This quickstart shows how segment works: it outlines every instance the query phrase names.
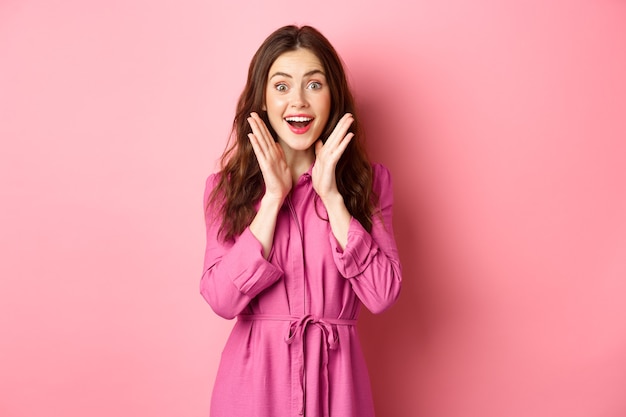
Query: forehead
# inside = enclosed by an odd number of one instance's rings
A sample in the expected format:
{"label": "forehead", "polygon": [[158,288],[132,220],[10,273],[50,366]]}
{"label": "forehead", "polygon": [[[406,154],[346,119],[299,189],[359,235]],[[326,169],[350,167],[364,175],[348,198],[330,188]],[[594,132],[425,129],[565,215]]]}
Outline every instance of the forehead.
{"label": "forehead", "polygon": [[270,78],[275,72],[280,72],[295,76],[304,74],[309,72],[312,70],[318,70],[323,71],[323,66],[315,54],[309,50],[304,48],[300,48],[293,51],[289,51],[282,54],[276,59],[270,68],[269,73]]}

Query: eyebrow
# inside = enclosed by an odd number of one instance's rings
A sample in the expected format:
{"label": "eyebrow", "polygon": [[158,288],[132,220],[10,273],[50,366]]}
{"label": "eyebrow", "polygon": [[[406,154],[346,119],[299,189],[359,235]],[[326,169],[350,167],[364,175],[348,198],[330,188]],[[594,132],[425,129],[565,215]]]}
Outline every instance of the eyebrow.
{"label": "eyebrow", "polygon": [[[320,74],[324,76],[325,76],[325,74],[322,70],[316,69],[314,69],[304,74],[304,77],[308,77],[315,74]],[[282,72],[276,72],[269,78],[271,79],[277,76],[282,76],[288,78],[293,78],[293,76],[289,74]]]}

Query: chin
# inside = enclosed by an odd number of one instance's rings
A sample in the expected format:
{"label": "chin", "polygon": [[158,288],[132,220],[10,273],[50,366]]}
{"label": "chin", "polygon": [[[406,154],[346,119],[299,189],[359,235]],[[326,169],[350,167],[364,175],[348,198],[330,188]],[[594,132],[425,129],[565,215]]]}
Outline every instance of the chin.
{"label": "chin", "polygon": [[307,151],[311,149],[314,145],[315,141],[311,142],[306,141],[308,142],[305,143],[301,142],[295,143],[292,141],[287,140],[282,142],[294,151]]}
{"label": "chin", "polygon": [[315,143],[318,139],[314,139],[314,136],[306,135],[295,135],[291,132],[285,132],[285,135],[279,135],[281,141],[290,148],[297,151],[302,151],[310,149]]}

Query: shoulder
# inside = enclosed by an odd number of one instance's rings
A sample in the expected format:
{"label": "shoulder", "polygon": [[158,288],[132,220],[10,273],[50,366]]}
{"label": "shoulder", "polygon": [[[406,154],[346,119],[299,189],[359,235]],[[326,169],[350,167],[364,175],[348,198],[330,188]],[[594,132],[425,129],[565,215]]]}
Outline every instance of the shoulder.
{"label": "shoulder", "polygon": [[390,171],[387,167],[379,163],[372,164],[373,184],[373,188],[375,192],[379,194],[386,189],[391,187],[392,180]]}
{"label": "shoulder", "polygon": [[219,181],[221,177],[221,172],[214,172],[216,173],[211,173],[207,178],[205,184],[206,188],[211,188],[211,189],[215,187]]}
{"label": "shoulder", "polygon": [[393,203],[394,199],[393,194],[392,178],[389,169],[381,164],[372,164],[373,176],[373,191],[376,195],[378,199],[378,204],[381,208],[390,207]]}
{"label": "shoulder", "polygon": [[220,180],[221,176],[221,172],[217,172],[209,175],[206,180],[205,183],[204,200],[206,205],[210,196],[215,188],[216,188]]}

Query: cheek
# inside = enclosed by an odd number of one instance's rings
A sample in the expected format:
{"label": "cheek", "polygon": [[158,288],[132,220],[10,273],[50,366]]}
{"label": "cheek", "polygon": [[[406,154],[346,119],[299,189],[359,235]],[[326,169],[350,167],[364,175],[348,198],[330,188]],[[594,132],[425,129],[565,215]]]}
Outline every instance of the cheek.
{"label": "cheek", "polygon": [[265,102],[266,110],[267,110],[269,114],[270,112],[276,114],[276,113],[281,114],[284,108],[284,100],[277,98],[269,96],[270,97],[266,97]]}
{"label": "cheek", "polygon": [[283,116],[283,108],[279,100],[271,99],[266,99],[265,105],[268,119],[272,128],[276,131],[280,128]]}
{"label": "cheek", "polygon": [[329,97],[323,101],[322,108],[323,113],[324,117],[324,124],[330,119],[330,115],[331,103],[330,97]]}
{"label": "cheek", "polygon": [[330,95],[328,95],[322,99],[322,107],[324,110],[325,115],[327,119],[329,118],[331,105],[331,100]]}

